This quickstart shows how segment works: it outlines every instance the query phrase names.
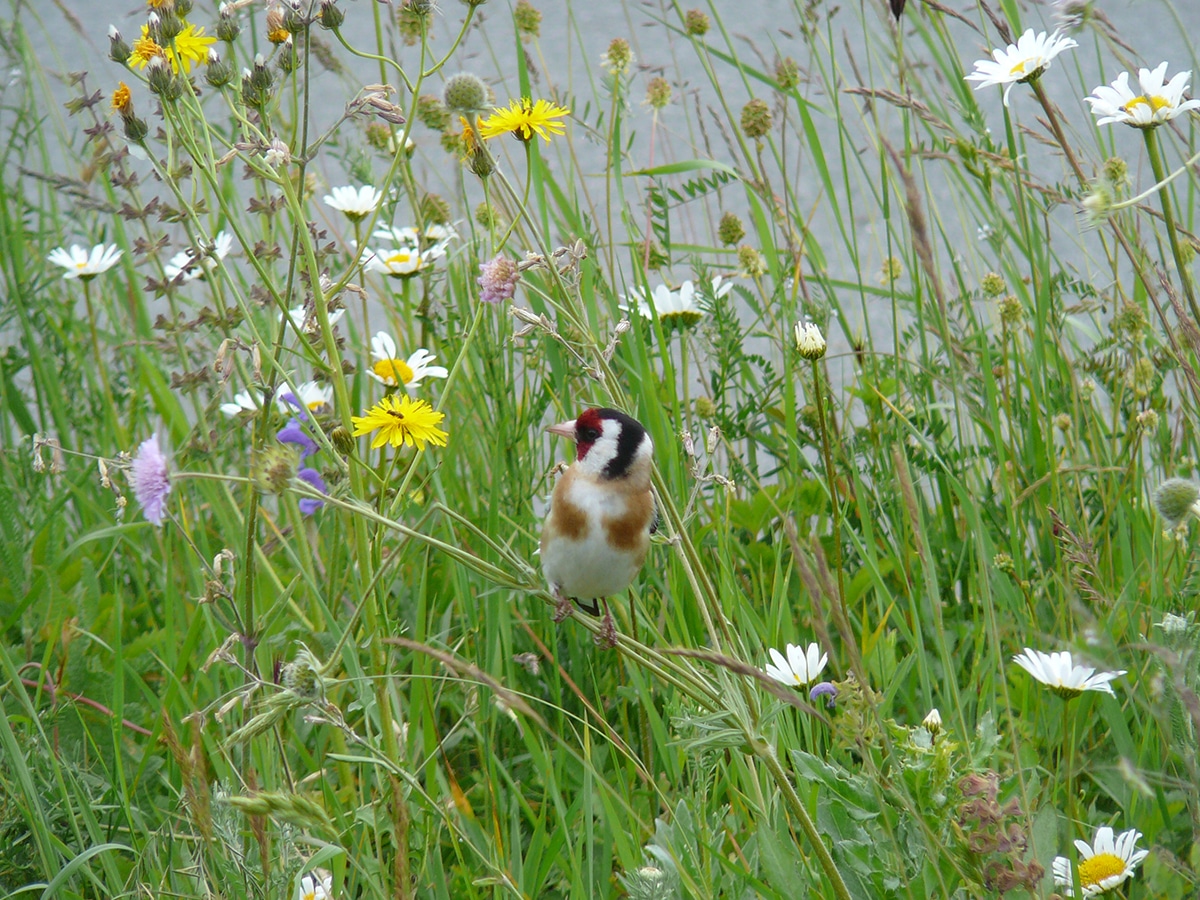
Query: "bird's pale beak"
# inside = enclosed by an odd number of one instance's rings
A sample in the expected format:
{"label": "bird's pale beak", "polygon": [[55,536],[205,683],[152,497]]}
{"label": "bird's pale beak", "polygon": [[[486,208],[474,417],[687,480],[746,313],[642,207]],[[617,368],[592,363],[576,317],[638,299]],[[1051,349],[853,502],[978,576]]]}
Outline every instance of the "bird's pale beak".
{"label": "bird's pale beak", "polygon": [[544,429],[549,433],[565,437],[573,440],[575,436],[575,420],[565,422],[548,426]]}

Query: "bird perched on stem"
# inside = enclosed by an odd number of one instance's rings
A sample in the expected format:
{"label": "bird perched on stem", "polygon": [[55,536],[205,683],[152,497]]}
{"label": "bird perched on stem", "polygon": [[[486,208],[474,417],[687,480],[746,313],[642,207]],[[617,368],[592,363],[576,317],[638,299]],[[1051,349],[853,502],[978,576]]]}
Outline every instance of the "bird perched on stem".
{"label": "bird perched on stem", "polygon": [[[554,618],[557,623],[572,614],[571,599],[590,615],[600,615],[600,600],[625,590],[642,567],[656,522],[655,503],[651,489],[652,442],[643,425],[628,415],[612,408],[586,409],[576,420],[547,427],[547,431],[576,441],[576,459],[556,484],[541,535],[540,549],[543,571],[558,602]],[[612,647],[616,642],[615,626],[605,601],[602,631],[595,637],[596,643]]]}

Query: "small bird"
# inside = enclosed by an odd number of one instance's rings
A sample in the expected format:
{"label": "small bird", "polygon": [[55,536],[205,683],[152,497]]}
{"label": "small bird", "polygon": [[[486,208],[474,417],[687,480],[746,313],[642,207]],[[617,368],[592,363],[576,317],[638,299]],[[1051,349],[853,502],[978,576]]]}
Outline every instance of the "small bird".
{"label": "small bird", "polygon": [[[590,408],[575,420],[547,427],[547,431],[576,441],[576,459],[555,485],[540,540],[540,554],[544,573],[558,602],[554,621],[561,621],[571,614],[571,599],[592,616],[601,614],[597,601],[627,589],[643,564],[656,523],[656,506],[651,488],[652,442],[644,427],[629,415],[611,408]],[[616,641],[615,625],[605,602],[602,632],[595,638],[597,643],[613,647]]]}

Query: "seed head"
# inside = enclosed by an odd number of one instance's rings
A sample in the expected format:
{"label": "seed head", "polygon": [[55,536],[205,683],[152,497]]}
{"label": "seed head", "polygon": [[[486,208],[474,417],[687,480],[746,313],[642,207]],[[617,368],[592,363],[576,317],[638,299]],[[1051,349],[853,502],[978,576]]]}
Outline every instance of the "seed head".
{"label": "seed head", "polygon": [[775,70],[775,79],[780,91],[789,91],[799,83],[799,65],[792,57],[785,57],[776,61]]}
{"label": "seed head", "polygon": [[522,41],[526,41],[530,38],[536,38],[540,36],[540,26],[542,19],[542,13],[527,0],[519,0],[513,11],[513,19],[517,33],[521,35]]}
{"label": "seed head", "polygon": [[745,229],[742,222],[738,216],[731,212],[724,212],[720,219],[718,226],[718,237],[724,246],[734,246],[745,237]]}
{"label": "seed head", "polygon": [[1002,276],[994,272],[987,272],[982,278],[980,282],[981,289],[985,296],[991,298],[995,298],[1004,294],[1006,290],[1006,284]]}
{"label": "seed head", "polygon": [[710,21],[708,15],[699,9],[694,9],[688,11],[685,15],[685,31],[689,36],[700,37],[704,36],[709,31],[710,25]]}
{"label": "seed head", "polygon": [[672,90],[669,82],[661,76],[654,76],[647,85],[646,102],[653,109],[661,109],[670,103],[672,96]]}
{"label": "seed head", "polygon": [[1200,486],[1191,480],[1180,478],[1171,478],[1159,485],[1152,497],[1153,504],[1158,513],[1171,528],[1177,528],[1191,513],[1198,513],[1197,502],[1200,498]]}
{"label": "seed head", "polygon": [[742,130],[747,137],[756,140],[760,140],[768,134],[772,126],[773,118],[769,105],[761,99],[752,99],[743,108],[740,122]]}
{"label": "seed head", "polygon": [[476,75],[469,73],[460,73],[447,80],[443,90],[443,101],[446,109],[471,115],[483,109],[487,105],[488,90],[486,84]]}

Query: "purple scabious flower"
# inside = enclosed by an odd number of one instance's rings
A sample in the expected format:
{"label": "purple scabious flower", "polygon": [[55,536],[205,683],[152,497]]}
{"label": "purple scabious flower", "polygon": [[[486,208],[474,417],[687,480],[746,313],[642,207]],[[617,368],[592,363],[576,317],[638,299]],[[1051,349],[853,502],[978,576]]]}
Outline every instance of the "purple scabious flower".
{"label": "purple scabious flower", "polygon": [[[327,493],[327,485],[319,472],[310,467],[301,467],[297,473],[297,477],[309,484],[322,493]],[[324,505],[322,500],[306,497],[298,501],[299,510],[305,515],[311,515]]]}
{"label": "purple scabious flower", "polygon": [[281,443],[299,445],[300,450],[301,461],[318,451],[318,445],[304,430],[299,419],[292,417],[284,427],[277,432],[277,438]]}
{"label": "purple scabious flower", "polygon": [[827,697],[826,704],[826,709],[833,709],[836,705],[836,697],[838,693],[838,688],[831,682],[826,681],[816,684],[810,691],[810,700],[816,704],[819,697]]}
{"label": "purple scabious flower", "polygon": [[477,281],[481,289],[480,300],[485,303],[494,304],[512,300],[516,285],[521,276],[515,262],[500,253],[480,266],[481,274]]}
{"label": "purple scabious flower", "polygon": [[168,462],[160,446],[156,431],[151,437],[139,445],[133,457],[131,465],[131,481],[135,496],[142,507],[145,519],[155,525],[160,527],[165,517],[165,502],[170,490]]}

